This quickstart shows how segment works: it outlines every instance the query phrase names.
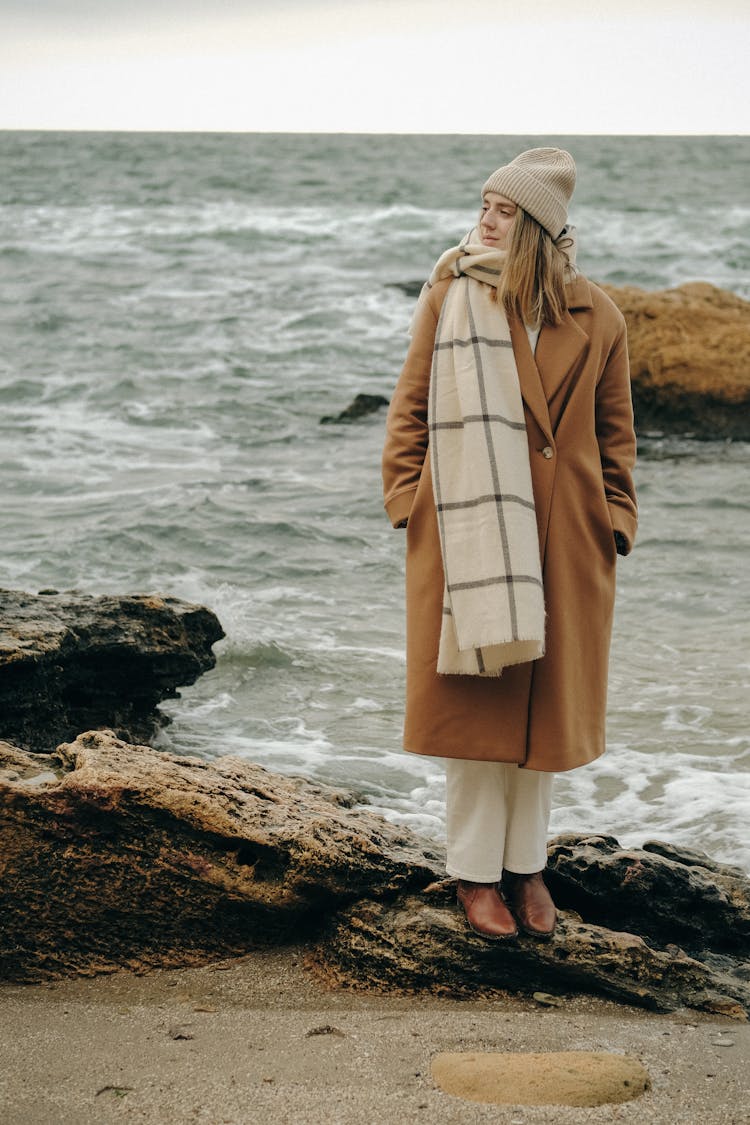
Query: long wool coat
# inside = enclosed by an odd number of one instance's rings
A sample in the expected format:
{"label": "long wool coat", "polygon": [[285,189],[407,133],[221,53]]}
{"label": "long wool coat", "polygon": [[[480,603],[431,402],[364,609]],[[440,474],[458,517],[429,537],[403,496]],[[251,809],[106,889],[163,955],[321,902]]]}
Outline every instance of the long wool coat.
{"label": "long wool coat", "polygon": [[404,748],[415,753],[444,757],[516,763],[539,771],[565,771],[593,760],[604,751],[608,664],[615,586],[616,552],[613,530],[621,532],[628,552],[634,541],[637,519],[631,470],[636,458],[625,325],[619,310],[599,288],[580,275],[568,287],[568,310],[560,326],[543,326],[533,354],[523,323],[510,317],[510,329],[524,406],[544,582],[546,614],[546,652],[542,659],[506,668],[500,678],[436,674],[444,580],[428,448],[427,399],[437,318],[451,278],[435,283],[413,333],[411,344],[389,411],[383,465],[386,510],[394,527],[406,519],[407,687]]}

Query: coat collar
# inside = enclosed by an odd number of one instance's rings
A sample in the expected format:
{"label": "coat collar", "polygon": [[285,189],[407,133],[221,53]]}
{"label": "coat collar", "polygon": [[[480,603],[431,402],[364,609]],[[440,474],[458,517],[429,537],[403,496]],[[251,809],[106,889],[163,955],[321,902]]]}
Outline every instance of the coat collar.
{"label": "coat collar", "polygon": [[511,331],[522,396],[531,413],[548,441],[553,441],[553,429],[550,418],[548,404],[563,383],[589,341],[589,337],[576,322],[570,312],[591,308],[593,304],[590,285],[586,278],[580,274],[566,286],[568,308],[560,325],[552,326],[546,325],[540,333],[535,354],[532,353],[524,325],[516,317],[512,318]]}
{"label": "coat collar", "polygon": [[572,281],[568,282],[566,286],[566,297],[569,310],[589,309],[593,307],[591,288],[590,284],[586,277],[579,273],[575,277]]}

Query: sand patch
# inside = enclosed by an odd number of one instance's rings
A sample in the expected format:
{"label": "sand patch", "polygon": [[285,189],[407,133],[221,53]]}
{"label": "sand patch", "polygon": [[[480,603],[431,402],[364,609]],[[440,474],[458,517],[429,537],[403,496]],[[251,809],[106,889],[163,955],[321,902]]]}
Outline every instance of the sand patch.
{"label": "sand patch", "polygon": [[436,1085],[445,1092],[466,1100],[496,1104],[594,1106],[633,1100],[650,1087],[649,1076],[643,1065],[631,1056],[602,1052],[571,1051],[536,1053],[493,1053],[487,1052],[441,1053],[432,1058],[431,1071]]}

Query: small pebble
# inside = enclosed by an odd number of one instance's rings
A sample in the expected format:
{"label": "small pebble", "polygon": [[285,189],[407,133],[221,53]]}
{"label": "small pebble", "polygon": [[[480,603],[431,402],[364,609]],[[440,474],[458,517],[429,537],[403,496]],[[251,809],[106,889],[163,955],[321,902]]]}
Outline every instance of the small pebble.
{"label": "small pebble", "polygon": [[535,1001],[543,1006],[550,1007],[562,1007],[564,1004],[562,998],[543,992],[533,992],[533,998]]}
{"label": "small pebble", "polygon": [[305,1033],[307,1037],[326,1035],[331,1035],[341,1037],[345,1037],[345,1033],[339,1029],[330,1025],[324,1025],[309,1030]]}

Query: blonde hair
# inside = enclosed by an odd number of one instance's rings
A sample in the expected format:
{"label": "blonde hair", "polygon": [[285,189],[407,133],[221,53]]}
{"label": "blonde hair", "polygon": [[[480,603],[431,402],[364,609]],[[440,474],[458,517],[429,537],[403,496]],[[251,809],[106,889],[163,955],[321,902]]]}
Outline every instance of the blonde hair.
{"label": "blonde hair", "polygon": [[495,299],[502,304],[507,315],[517,314],[526,324],[538,329],[543,324],[556,325],[562,322],[567,306],[565,284],[572,266],[567,251],[573,244],[572,240],[562,235],[556,240],[526,211],[519,206],[509,236],[506,261],[496,291]]}

